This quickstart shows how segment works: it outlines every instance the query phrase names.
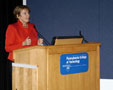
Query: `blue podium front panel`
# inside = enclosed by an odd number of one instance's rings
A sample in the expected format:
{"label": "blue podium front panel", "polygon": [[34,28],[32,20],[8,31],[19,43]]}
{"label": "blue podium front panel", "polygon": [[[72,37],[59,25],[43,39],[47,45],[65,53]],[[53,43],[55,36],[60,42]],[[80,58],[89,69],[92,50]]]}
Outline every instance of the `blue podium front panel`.
{"label": "blue podium front panel", "polygon": [[78,53],[66,54],[62,54],[60,57],[60,71],[62,75],[71,74],[85,72],[89,71],[88,70],[88,53],[84,52],[85,53]]}

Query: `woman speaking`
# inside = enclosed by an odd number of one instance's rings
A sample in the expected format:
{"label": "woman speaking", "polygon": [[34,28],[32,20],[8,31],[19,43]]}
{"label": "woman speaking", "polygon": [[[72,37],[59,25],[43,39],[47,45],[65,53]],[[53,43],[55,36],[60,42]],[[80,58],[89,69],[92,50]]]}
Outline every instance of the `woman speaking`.
{"label": "woman speaking", "polygon": [[8,59],[12,61],[14,61],[13,58],[13,50],[26,47],[37,45],[41,45],[43,43],[43,39],[38,39],[37,33],[35,27],[34,29],[34,25],[29,22],[30,16],[30,10],[27,6],[23,5],[19,6],[18,6],[14,9],[13,13],[17,19],[17,22],[13,24],[10,24],[7,29],[6,33],[5,48],[8,53],[9,51],[9,54]]}
{"label": "woman speaking", "polygon": [[34,25],[29,22],[30,16],[30,10],[27,6],[23,5],[19,6],[17,6],[14,10],[13,12],[16,18],[17,18],[17,22],[9,25],[8,26],[6,33],[5,48],[6,50],[9,54],[8,58],[9,60],[9,67],[7,73],[8,71],[8,74],[6,78],[7,78],[7,85],[6,83],[7,90],[12,90],[12,62],[14,61],[13,56],[13,50],[27,47],[37,45],[42,45],[43,43],[43,39],[38,39],[37,32],[35,28],[34,29]]}

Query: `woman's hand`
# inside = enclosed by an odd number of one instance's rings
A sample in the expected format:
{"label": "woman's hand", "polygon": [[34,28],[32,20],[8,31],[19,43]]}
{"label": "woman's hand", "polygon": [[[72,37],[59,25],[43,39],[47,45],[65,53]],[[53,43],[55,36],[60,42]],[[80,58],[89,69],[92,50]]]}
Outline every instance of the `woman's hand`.
{"label": "woman's hand", "polygon": [[30,40],[29,36],[24,40],[26,41],[22,42],[22,46],[31,45],[31,38]]}
{"label": "woman's hand", "polygon": [[44,39],[40,38],[39,37],[37,45],[38,44],[39,45],[43,45],[43,40]]}

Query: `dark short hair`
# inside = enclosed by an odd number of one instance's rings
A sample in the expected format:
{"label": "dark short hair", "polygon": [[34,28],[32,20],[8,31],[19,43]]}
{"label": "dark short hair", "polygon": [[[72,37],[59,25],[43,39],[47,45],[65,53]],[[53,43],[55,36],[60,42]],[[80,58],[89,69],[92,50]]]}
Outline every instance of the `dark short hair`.
{"label": "dark short hair", "polygon": [[17,15],[20,16],[20,12],[24,9],[27,9],[30,13],[30,10],[28,6],[24,5],[18,5],[20,6],[16,6],[16,7],[13,12],[13,13],[17,19]]}

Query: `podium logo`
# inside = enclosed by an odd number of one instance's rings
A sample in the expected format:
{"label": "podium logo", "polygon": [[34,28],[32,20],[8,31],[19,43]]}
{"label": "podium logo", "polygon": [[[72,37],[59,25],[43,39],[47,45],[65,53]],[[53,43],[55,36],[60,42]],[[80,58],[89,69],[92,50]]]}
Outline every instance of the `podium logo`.
{"label": "podium logo", "polygon": [[87,72],[88,70],[88,53],[84,52],[82,53],[78,53],[66,54],[62,54],[60,57],[60,71],[62,75],[72,74],[77,73]]}

